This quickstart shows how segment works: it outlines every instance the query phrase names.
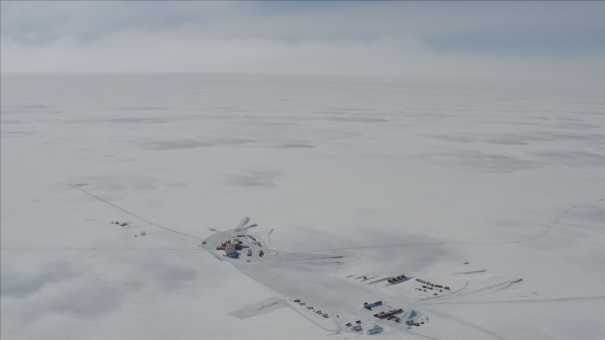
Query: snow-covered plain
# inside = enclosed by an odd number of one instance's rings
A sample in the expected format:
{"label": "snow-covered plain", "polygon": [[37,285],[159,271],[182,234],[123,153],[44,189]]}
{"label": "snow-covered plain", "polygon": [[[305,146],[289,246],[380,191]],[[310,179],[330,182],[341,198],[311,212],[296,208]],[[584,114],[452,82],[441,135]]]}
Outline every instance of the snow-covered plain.
{"label": "snow-covered plain", "polygon": [[[433,310],[482,327],[490,332],[451,333],[446,339],[605,339],[605,102],[601,84],[556,79],[513,82],[509,80],[367,78],[316,76],[156,75],[88,75],[68,76],[2,75],[1,94],[1,339],[334,339],[290,310],[282,309],[251,319],[239,320],[229,315],[233,310],[275,295],[270,290],[200,250],[194,242],[152,228],[74,189],[75,184],[160,224],[202,237],[209,235],[208,227],[233,227],[242,216],[252,216],[255,223],[274,229],[274,246],[294,251],[386,245],[393,247],[342,250],[355,259],[356,270],[375,272],[441,272],[463,262],[507,277],[522,277],[528,303],[433,305]],[[109,223],[115,219],[131,221],[132,230]],[[134,238],[133,230],[146,230],[147,236]],[[433,243],[425,248],[414,243]]]}

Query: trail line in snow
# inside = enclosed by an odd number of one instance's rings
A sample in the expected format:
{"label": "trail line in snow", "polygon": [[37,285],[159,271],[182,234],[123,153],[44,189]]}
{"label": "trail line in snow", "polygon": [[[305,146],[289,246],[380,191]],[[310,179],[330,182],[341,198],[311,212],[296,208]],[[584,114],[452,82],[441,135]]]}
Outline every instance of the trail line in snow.
{"label": "trail line in snow", "polygon": [[89,191],[85,189],[80,185],[71,185],[72,188],[81,192],[96,200],[116,209],[124,213],[141,221],[150,226],[166,231],[174,233],[187,238],[198,240],[203,240],[201,237],[174,229],[152,221],[129,210],[100,196]]}
{"label": "trail line in snow", "polygon": [[431,302],[425,304],[427,305],[475,305],[502,304],[547,303],[577,302],[595,302],[605,301],[605,295],[600,295],[596,296],[572,296],[566,297],[544,298],[513,299],[499,300],[469,301],[453,301]]}
{"label": "trail line in snow", "polygon": [[553,229],[558,226],[563,218],[571,211],[584,205],[571,205],[561,212],[557,214],[545,228],[539,232],[533,235],[514,240],[502,241],[493,240],[493,241],[488,240],[484,241],[455,240],[447,241],[448,240],[440,241],[414,242],[406,242],[381,245],[365,245],[346,247],[317,249],[309,250],[313,252],[330,251],[360,250],[362,249],[381,249],[405,247],[432,247],[450,245],[483,246],[500,246],[522,244],[520,243],[535,241],[543,238],[550,234]]}
{"label": "trail line in snow", "polygon": [[475,330],[490,336],[496,339],[501,340],[505,340],[505,338],[494,332],[481,326],[472,323],[462,319],[457,318],[449,314],[432,310],[429,310],[430,312],[443,318],[448,319],[455,322]]}

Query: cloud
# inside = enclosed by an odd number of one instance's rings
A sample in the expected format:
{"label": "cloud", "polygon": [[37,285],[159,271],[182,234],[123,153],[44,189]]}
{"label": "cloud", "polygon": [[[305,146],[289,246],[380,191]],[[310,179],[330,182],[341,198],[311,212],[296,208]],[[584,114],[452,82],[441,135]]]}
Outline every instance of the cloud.
{"label": "cloud", "polygon": [[416,157],[424,159],[435,164],[465,168],[475,171],[481,171],[491,173],[510,173],[518,171],[531,169],[542,165],[538,162],[530,159],[523,159],[503,154],[489,153],[473,150],[454,150],[446,153],[424,154]]}
{"label": "cloud", "polygon": [[76,274],[72,267],[67,262],[52,263],[35,273],[25,273],[17,271],[16,268],[4,266],[0,280],[0,295],[4,297],[9,297],[24,298],[37,292],[48,284],[64,280],[73,278]]}
{"label": "cloud", "polygon": [[42,264],[36,268],[36,272],[30,272],[12,267],[2,269],[2,290],[3,308],[13,319],[16,324],[29,324],[46,316],[61,315],[68,315],[72,317],[84,318],[95,317],[109,312],[119,306],[125,295],[133,289],[130,285],[111,285],[101,280],[93,273],[72,262],[61,261]]}
{"label": "cloud", "polygon": [[600,33],[605,26],[601,19],[605,6],[597,3],[562,3],[548,4],[540,3],[518,4],[452,4],[379,2],[371,4],[348,2],[298,4],[294,3],[223,2],[180,2],[166,3],[149,1],[131,2],[38,2],[3,2],[3,35],[14,40],[35,43],[70,37],[82,42],[98,39],[110,34],[123,31],[160,32],[182,27],[196,27],[210,36],[220,39],[299,40],[369,40],[393,37],[413,36],[422,38],[461,37],[469,33],[476,37],[480,33],[499,39],[499,35],[506,34],[521,41],[537,35],[549,36],[580,35],[600,41],[598,36],[590,36],[585,33]]}
{"label": "cloud", "polygon": [[553,72],[575,74],[587,69],[603,69],[605,25],[601,19],[605,11],[605,5],[598,3],[502,3],[492,4],[470,3],[445,4],[441,3],[337,3],[175,2],[48,2],[32,3],[2,2],[2,67],[4,71],[27,72],[165,72],[363,74],[454,75],[471,72],[479,74],[511,72],[547,74]]}
{"label": "cloud", "polygon": [[2,311],[8,313],[2,318],[9,328],[8,333],[16,332],[26,325],[31,326],[35,323],[58,317],[85,320],[95,320],[115,312],[127,301],[131,301],[135,295],[147,292],[174,292],[198,278],[198,270],[182,263],[173,258],[163,258],[159,256],[129,256],[129,263],[120,263],[115,256],[104,254],[103,259],[71,260],[64,260],[53,262],[41,262],[32,269],[17,268],[9,262],[2,266]]}
{"label": "cloud", "polygon": [[268,188],[273,187],[277,185],[276,181],[280,177],[280,173],[276,171],[249,171],[241,174],[235,175],[231,175],[228,182],[238,186],[247,187],[260,187]]}
{"label": "cloud", "polygon": [[171,150],[202,148],[226,146],[240,146],[252,143],[255,140],[239,138],[226,138],[204,139],[185,138],[187,139],[165,140],[158,140],[142,143],[142,145],[145,149],[162,151]]}

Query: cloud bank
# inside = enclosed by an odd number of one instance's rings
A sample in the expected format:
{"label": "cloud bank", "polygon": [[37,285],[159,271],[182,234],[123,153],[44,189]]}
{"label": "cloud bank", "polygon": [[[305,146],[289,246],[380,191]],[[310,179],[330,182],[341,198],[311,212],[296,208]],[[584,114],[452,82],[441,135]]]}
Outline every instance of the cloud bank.
{"label": "cloud bank", "polygon": [[605,37],[605,4],[596,2],[576,3],[555,2],[517,3],[442,3],[382,2],[374,3],[340,2],[266,3],[244,2],[20,2],[4,1],[2,5],[2,72],[144,72],[307,74],[368,74],[425,76],[442,75],[543,75],[560,74],[585,77],[604,75]]}

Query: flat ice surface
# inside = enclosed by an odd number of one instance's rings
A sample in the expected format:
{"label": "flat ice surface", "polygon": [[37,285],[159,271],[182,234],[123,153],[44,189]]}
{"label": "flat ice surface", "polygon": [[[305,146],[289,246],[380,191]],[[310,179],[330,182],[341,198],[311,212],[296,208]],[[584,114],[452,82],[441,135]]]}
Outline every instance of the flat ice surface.
{"label": "flat ice surface", "polygon": [[[74,184],[162,225],[206,238],[209,227],[233,228],[243,215],[269,229],[274,246],[294,252],[337,248],[356,264],[339,271],[440,273],[468,260],[472,268],[510,277],[522,277],[527,291],[527,303],[470,303],[431,306],[438,318],[468,322],[486,331],[459,334],[456,327],[446,339],[605,339],[605,102],[601,85],[557,80],[513,83],[493,81],[295,76],[164,75],[160,76],[1,76],[1,339],[334,339],[290,310],[285,308],[241,321],[228,313],[276,295],[229,264],[217,261],[187,239],[154,229],[73,189]],[[301,285],[319,283],[299,272]],[[114,220],[129,221],[128,228],[109,223]],[[371,245],[390,247],[352,249]]]}

